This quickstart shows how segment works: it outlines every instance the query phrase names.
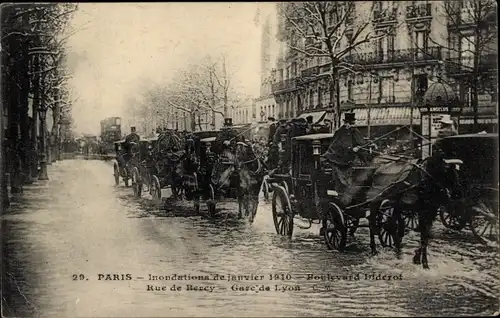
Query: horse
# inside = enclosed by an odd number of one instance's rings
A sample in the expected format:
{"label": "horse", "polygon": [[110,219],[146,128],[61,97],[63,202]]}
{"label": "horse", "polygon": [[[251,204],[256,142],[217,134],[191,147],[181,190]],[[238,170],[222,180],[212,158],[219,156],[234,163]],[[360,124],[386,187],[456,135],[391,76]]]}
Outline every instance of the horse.
{"label": "horse", "polygon": [[[414,160],[398,161],[382,165],[376,169],[371,177],[371,187],[367,194],[367,198],[379,197],[371,202],[369,220],[371,255],[377,254],[374,236],[380,232],[378,218],[382,217],[381,206],[384,201],[391,203],[392,213],[387,230],[391,231],[395,238],[396,255],[400,258],[401,250],[401,238],[404,234],[404,225],[402,225],[402,210],[411,210],[417,213],[420,226],[420,246],[414,251],[413,264],[422,265],[424,269],[428,269],[427,248],[430,238],[430,232],[440,207],[449,204],[452,194],[458,193],[459,180],[458,171],[461,161],[456,159],[446,160],[441,152],[437,151],[431,156],[422,160]],[[379,189],[381,186],[385,186],[381,193]]]}
{"label": "horse", "polygon": [[236,187],[236,194],[238,198],[238,218],[243,218],[243,210],[245,213],[245,217],[248,217],[250,222],[253,222],[256,212],[258,204],[258,196],[265,172],[261,158],[257,157],[252,146],[240,141],[234,148],[227,147],[223,150],[219,159],[212,172],[212,182],[219,190],[226,191],[232,187]]}

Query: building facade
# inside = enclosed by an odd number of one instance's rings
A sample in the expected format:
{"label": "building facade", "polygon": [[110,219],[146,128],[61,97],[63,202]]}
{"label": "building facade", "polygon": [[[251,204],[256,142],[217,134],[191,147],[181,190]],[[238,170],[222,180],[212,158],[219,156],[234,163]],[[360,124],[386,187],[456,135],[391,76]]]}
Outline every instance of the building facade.
{"label": "building facade", "polygon": [[275,64],[277,57],[277,53],[279,43],[275,40],[277,23],[276,22],[276,13],[271,5],[264,16],[261,28],[261,58],[260,81],[260,92],[259,97],[255,99],[255,121],[267,121],[267,117],[276,117],[276,103],[272,88],[273,83],[276,81],[276,73]]}
{"label": "building facade", "polygon": [[[343,60],[353,67],[349,70],[339,69],[337,95],[331,91],[331,60],[327,57],[310,57],[289,47],[299,46],[296,31],[282,16],[278,28],[278,40],[283,43],[277,60],[276,81],[272,85],[272,91],[276,101],[276,117],[289,118],[303,114],[331,110],[333,105],[339,103],[341,111],[354,111],[358,120],[358,125],[366,128],[367,132],[377,135],[395,125],[409,125],[418,130],[420,123],[419,108],[422,104],[424,94],[433,83],[440,81],[445,82],[456,91],[464,110],[464,124],[471,120],[470,110],[472,105],[471,79],[489,66],[491,75],[487,80],[497,79],[496,51],[474,50],[474,33],[479,24],[472,23],[470,16],[477,14],[465,3],[484,0],[465,1],[454,1],[460,6],[450,11],[450,1],[355,1],[354,12],[343,20],[345,25],[344,39],[340,40],[340,50],[351,47]],[[496,89],[484,89],[487,84],[481,82],[477,93],[479,122],[484,124],[496,122]],[[386,35],[355,47],[350,46],[349,39],[359,26],[359,17],[368,11],[372,15],[365,31],[375,33],[388,27],[393,27],[394,31]],[[470,66],[471,60],[476,61],[476,69],[472,71]],[[492,19],[485,12],[482,17]],[[300,39],[307,47],[307,39]],[[287,2],[279,4],[287,7]],[[491,46],[496,48],[496,42]]]}

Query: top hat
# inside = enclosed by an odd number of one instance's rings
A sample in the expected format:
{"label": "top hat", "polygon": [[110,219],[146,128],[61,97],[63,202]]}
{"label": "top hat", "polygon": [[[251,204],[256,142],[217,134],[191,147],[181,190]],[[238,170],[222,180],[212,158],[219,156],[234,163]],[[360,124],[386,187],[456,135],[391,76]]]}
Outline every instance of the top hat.
{"label": "top hat", "polygon": [[224,121],[224,126],[230,126],[234,125],[232,123],[232,118],[225,118]]}
{"label": "top hat", "polygon": [[309,122],[313,122],[313,118],[315,118],[311,115],[310,115],[306,117],[306,121]]}
{"label": "top hat", "polygon": [[136,127],[135,126],[131,126],[131,132],[135,132],[136,131]]}
{"label": "top hat", "polygon": [[275,118],[273,117],[268,117],[268,120],[271,121],[275,121]]}
{"label": "top hat", "polygon": [[356,121],[355,114],[356,113],[345,113],[344,116],[344,122],[350,123],[354,123]]}
{"label": "top hat", "polygon": [[442,115],[441,120],[440,118],[440,123],[447,124],[451,125],[454,124],[453,120],[452,120],[450,115]]}

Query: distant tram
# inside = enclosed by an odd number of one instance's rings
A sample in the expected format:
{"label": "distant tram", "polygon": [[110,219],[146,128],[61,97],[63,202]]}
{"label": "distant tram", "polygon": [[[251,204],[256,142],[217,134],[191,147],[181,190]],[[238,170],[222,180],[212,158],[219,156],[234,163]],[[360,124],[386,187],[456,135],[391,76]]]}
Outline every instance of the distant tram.
{"label": "distant tram", "polygon": [[119,141],[122,137],[121,126],[121,117],[108,117],[100,122],[101,128],[101,133],[100,137],[102,145],[102,150],[105,154],[113,152],[114,148],[113,144],[115,141]]}

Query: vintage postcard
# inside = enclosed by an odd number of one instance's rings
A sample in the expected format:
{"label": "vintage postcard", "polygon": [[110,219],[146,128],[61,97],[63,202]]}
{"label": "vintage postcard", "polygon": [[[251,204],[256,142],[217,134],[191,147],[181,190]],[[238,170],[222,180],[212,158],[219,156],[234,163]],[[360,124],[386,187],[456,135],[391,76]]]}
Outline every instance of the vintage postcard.
{"label": "vintage postcard", "polygon": [[1,186],[1,308],[3,317],[347,317],[491,316],[499,314],[498,103],[497,1],[491,0],[383,1],[88,3],[2,3],[1,8],[1,101],[0,176]]}

